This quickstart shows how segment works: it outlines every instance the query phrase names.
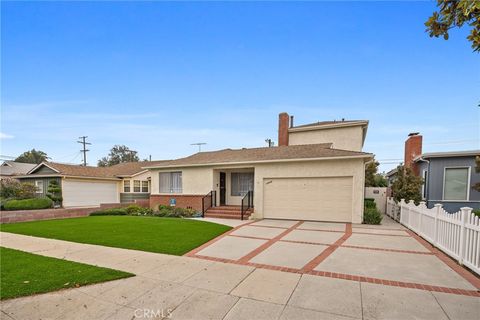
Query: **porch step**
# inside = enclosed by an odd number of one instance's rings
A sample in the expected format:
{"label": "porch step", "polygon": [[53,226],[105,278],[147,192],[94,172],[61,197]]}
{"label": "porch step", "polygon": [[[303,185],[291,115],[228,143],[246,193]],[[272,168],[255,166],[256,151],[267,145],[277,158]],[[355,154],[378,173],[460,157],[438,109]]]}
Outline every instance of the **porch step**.
{"label": "porch step", "polygon": [[[216,218],[237,219],[241,219],[241,207],[239,206],[220,206],[216,207],[213,207],[208,209],[205,213],[205,217]],[[254,209],[250,208],[244,214],[244,219],[248,219],[248,217],[252,214],[253,210]]]}

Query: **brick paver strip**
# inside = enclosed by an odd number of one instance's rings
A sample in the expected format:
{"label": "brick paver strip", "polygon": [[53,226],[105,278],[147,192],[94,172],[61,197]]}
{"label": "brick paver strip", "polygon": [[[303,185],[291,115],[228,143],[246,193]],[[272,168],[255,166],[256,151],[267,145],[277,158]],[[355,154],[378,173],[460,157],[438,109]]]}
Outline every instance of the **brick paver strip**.
{"label": "brick paver strip", "polygon": [[403,235],[395,234],[384,234],[368,232],[363,232],[353,231],[354,234],[362,234],[378,236],[385,236],[402,237],[411,237],[407,234]]}
{"label": "brick paver strip", "polygon": [[438,258],[448,266],[462,277],[469,282],[476,288],[480,291],[480,279],[464,268],[457,263],[444,253],[438,249],[434,247],[428,242],[419,236],[414,232],[410,230],[406,230],[409,234],[431,252]]}
{"label": "brick paver strip", "polygon": [[253,220],[252,221],[238,226],[211,240],[200,246],[184,254],[184,256],[191,257],[193,257],[199,252],[205,248],[220,240],[234,232],[242,227],[253,223],[257,221]]}
{"label": "brick paver strip", "polygon": [[287,229],[286,230],[275,237],[271,239],[243,257],[238,260],[239,263],[245,263],[252,259],[259,254],[264,251],[275,243],[283,237],[290,233],[291,232],[303,223],[303,221],[300,221],[295,224]]}
{"label": "brick paver strip", "polygon": [[328,257],[341,245],[352,235],[352,225],[348,222],[345,227],[345,234],[339,239],[334,243],[331,245],[326,249],[319,255],[306,264],[302,269],[303,272],[307,272],[311,271],[315,268]]}

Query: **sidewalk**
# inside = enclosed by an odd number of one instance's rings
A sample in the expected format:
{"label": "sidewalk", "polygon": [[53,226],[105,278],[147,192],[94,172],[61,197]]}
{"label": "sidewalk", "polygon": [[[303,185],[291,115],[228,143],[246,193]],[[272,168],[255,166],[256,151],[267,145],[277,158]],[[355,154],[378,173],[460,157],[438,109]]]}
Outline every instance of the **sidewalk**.
{"label": "sidewalk", "polygon": [[[157,318],[188,319],[345,319],[477,319],[480,312],[480,297],[408,288],[308,274],[270,270],[253,266],[219,262],[189,257],[181,257],[130,250],[83,244],[4,233],[0,233],[0,242],[2,246],[48,256],[131,272],[138,276],[111,282],[0,302],[0,308],[5,318],[14,319],[148,319]],[[242,225],[234,230],[240,233]]]}

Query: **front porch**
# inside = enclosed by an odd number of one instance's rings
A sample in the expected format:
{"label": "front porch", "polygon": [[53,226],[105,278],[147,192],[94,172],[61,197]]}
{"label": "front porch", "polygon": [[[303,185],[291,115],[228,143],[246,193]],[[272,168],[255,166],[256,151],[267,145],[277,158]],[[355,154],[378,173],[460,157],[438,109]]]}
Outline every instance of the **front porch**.
{"label": "front porch", "polygon": [[248,219],[253,212],[254,182],[254,168],[220,168],[213,170],[213,188],[211,192],[202,199],[202,212],[205,217],[215,218]]}

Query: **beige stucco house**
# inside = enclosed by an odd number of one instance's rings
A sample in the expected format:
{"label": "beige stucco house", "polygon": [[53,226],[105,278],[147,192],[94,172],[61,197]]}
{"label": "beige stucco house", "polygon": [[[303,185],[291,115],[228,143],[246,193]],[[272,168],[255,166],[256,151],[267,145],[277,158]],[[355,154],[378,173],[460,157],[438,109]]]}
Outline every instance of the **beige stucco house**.
{"label": "beige stucco house", "polygon": [[188,157],[146,166],[150,173],[151,184],[150,203],[152,207],[162,204],[193,208],[213,217],[245,217],[250,214],[254,218],[300,219],[305,220],[334,221],[361,223],[363,216],[364,182],[365,163],[372,160],[373,154],[362,152],[369,121],[336,121],[320,122],[293,127],[293,119],[286,112],[279,115],[278,147],[231,149],[207,152],[200,152]]}

